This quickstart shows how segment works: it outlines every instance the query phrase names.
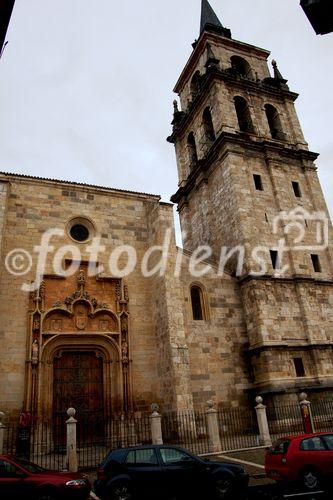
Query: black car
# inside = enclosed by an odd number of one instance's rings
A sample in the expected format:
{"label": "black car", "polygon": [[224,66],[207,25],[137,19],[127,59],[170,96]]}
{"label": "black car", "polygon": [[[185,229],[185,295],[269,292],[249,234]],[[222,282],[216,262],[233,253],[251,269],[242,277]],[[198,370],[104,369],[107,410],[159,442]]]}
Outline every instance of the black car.
{"label": "black car", "polygon": [[246,470],[241,466],[230,463],[204,460],[178,447],[162,445],[151,445],[115,450],[109,453],[99,467],[97,479],[94,484],[94,492],[103,500],[130,500],[140,498],[146,499],[150,497],[178,499],[202,497],[207,498],[228,499],[232,497],[238,500],[245,496],[249,479]]}

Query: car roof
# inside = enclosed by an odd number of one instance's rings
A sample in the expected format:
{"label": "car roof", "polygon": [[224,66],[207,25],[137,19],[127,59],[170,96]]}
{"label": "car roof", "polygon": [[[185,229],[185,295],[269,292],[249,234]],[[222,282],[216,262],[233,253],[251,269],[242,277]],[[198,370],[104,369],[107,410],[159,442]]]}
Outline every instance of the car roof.
{"label": "car roof", "polygon": [[278,439],[279,441],[282,440],[283,440],[304,439],[318,436],[333,435],[333,432],[317,432],[309,434],[293,435],[287,435]]}
{"label": "car roof", "polygon": [[176,445],[165,445],[163,444],[159,445],[155,445],[151,444],[153,445],[145,445],[135,446],[123,448],[119,448],[111,450],[111,452],[116,452],[123,451],[123,452],[135,450],[146,449],[156,449],[165,448],[178,449],[184,451],[188,453],[192,453],[191,452]]}

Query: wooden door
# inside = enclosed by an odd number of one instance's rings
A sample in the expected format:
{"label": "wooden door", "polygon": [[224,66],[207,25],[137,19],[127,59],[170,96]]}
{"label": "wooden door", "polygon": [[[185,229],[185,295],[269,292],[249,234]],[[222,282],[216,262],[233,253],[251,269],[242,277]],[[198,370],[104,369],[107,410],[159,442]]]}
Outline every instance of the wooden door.
{"label": "wooden door", "polygon": [[[64,428],[64,423],[67,419],[66,412],[69,407],[74,407],[76,410],[78,444],[90,443],[101,436],[103,431],[103,359],[94,352],[86,351],[64,351],[54,358],[53,406],[53,413],[55,425]],[[59,438],[62,442],[63,437]]]}

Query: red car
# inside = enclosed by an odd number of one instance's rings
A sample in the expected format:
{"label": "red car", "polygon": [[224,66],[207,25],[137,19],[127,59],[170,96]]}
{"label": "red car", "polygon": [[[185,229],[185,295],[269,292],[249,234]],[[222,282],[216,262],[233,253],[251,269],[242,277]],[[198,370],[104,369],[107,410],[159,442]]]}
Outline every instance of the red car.
{"label": "red car", "polygon": [[313,490],[318,489],[321,485],[333,479],[333,433],[316,433],[287,437],[280,439],[267,451],[265,463],[266,475],[271,479],[282,482],[292,482],[301,481],[308,490]]}
{"label": "red car", "polygon": [[45,500],[86,500],[90,496],[91,486],[89,481],[85,476],[74,473],[51,471],[46,470],[37,465],[20,458],[4,455],[0,455],[0,498],[6,499]]}

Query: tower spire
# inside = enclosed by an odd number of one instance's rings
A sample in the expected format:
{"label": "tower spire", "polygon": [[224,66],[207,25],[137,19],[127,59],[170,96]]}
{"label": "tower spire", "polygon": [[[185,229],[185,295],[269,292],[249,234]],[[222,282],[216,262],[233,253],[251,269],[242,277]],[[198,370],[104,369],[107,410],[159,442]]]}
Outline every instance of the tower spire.
{"label": "tower spire", "polygon": [[6,35],[10,20],[15,1],[16,0],[7,0],[4,2],[0,2],[0,59],[6,44],[5,41]]}
{"label": "tower spire", "polygon": [[206,30],[211,30],[221,32],[225,37],[231,38],[231,34],[229,29],[225,28],[222,24],[208,0],[202,0],[201,14],[200,35]]}

